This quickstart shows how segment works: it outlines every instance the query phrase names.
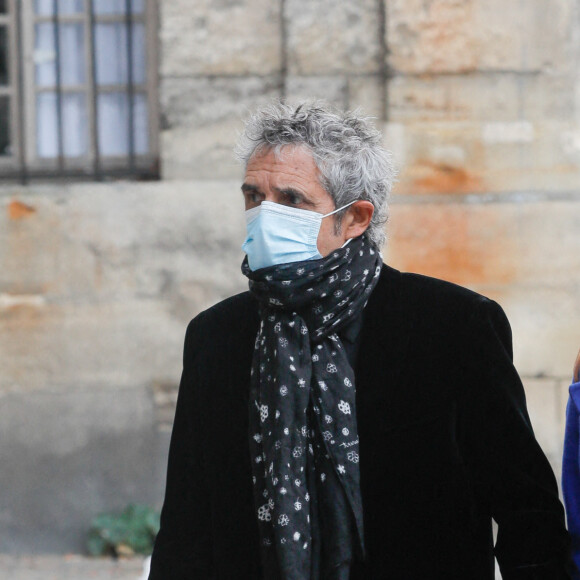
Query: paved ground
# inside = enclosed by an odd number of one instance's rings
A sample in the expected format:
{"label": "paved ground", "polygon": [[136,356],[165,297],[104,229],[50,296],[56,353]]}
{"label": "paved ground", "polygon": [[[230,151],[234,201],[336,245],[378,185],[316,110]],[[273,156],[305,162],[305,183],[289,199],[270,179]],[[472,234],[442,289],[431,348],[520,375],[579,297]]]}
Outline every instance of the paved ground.
{"label": "paved ground", "polygon": [[3,554],[0,557],[0,579],[7,580],[145,580],[143,573],[144,557],[139,557],[116,561],[110,559],[88,558],[77,555],[54,556],[50,555],[36,556],[11,556]]}
{"label": "paved ground", "polygon": [[[144,568],[144,558],[138,557],[130,559],[115,561],[109,559],[89,558],[77,555],[53,556],[10,556],[0,554],[0,580],[148,580]],[[501,580],[501,576],[496,566],[496,580]]]}

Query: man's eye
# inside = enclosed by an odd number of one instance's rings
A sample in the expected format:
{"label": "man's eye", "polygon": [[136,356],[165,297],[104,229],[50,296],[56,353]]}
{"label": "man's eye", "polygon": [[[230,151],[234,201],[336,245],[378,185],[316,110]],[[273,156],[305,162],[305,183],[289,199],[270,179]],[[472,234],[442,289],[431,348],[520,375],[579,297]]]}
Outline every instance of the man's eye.
{"label": "man's eye", "polygon": [[303,200],[301,196],[297,195],[289,194],[287,197],[287,202],[292,205],[297,205],[301,204]]}

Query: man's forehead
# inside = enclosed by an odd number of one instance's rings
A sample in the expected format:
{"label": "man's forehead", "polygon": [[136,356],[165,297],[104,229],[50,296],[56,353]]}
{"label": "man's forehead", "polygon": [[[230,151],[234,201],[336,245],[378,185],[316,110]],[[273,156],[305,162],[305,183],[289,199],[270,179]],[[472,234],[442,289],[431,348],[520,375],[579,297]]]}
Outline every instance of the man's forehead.
{"label": "man's forehead", "polygon": [[297,164],[315,168],[317,167],[312,154],[310,150],[304,146],[291,144],[281,147],[262,147],[255,152],[250,159],[247,165],[254,163],[267,162],[282,165],[292,165]]}
{"label": "man's forehead", "polygon": [[251,158],[247,166],[243,184],[241,188],[244,194],[256,193],[267,196],[269,194],[279,197],[280,201],[300,199],[303,205],[316,207],[325,206],[321,211],[325,211],[334,205],[332,197],[322,184],[319,170],[310,151],[304,147],[288,146],[278,153],[273,149],[259,152]]}
{"label": "man's forehead", "polygon": [[246,177],[256,176],[261,173],[276,177],[280,179],[291,179],[319,181],[319,170],[310,152],[302,148],[293,147],[292,149],[286,148],[279,152],[273,149],[259,152],[250,159],[246,168]]}

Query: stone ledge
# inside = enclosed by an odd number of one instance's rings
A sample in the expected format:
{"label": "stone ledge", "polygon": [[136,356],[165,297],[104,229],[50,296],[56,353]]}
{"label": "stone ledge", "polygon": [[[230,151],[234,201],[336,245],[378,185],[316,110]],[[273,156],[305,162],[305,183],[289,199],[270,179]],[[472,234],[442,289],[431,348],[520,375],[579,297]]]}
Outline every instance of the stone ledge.
{"label": "stone ledge", "polygon": [[57,555],[28,555],[14,556],[0,553],[0,576],[12,580],[82,580],[146,580],[144,573],[145,557],[138,557],[116,560],[101,558],[90,558],[75,554]]}

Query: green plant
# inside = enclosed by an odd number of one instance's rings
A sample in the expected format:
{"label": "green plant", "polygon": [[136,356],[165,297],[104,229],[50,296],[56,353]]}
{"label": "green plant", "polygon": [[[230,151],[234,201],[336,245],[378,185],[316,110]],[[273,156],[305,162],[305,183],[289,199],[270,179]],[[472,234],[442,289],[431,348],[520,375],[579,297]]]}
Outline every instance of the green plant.
{"label": "green plant", "polygon": [[148,506],[131,504],[120,514],[100,514],[92,520],[87,542],[87,549],[92,556],[100,556],[107,555],[116,557],[121,556],[129,556],[135,554],[151,554],[155,537],[159,529],[159,513]]}

